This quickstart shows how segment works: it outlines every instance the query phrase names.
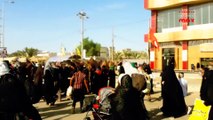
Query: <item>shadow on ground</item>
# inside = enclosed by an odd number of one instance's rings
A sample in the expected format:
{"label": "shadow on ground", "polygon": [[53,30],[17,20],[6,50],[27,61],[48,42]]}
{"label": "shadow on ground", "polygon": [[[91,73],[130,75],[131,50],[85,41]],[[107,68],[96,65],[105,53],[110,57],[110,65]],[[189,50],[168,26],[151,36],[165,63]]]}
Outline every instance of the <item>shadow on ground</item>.
{"label": "shadow on ground", "polygon": [[[57,103],[53,106],[49,107],[51,106],[46,105],[46,107],[41,108],[37,108],[39,112],[39,113],[42,117],[42,119],[46,119],[54,116],[62,116],[60,117],[59,117],[56,119],[53,120],[60,120],[69,116],[75,115],[71,113],[71,102],[70,100],[64,101],[62,101],[64,102]],[[80,114],[81,112],[80,113],[80,108],[76,108],[75,113],[76,114]],[[69,109],[66,109],[67,108]]]}
{"label": "shadow on ground", "polygon": [[165,117],[165,115],[164,117],[160,109],[153,109],[149,111],[150,120],[160,120],[167,117]]}

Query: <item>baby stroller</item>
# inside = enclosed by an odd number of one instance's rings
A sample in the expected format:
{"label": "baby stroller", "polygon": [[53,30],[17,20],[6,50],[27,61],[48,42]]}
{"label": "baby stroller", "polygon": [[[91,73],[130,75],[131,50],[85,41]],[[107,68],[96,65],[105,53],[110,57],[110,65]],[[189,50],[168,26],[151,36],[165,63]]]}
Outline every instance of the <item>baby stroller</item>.
{"label": "baby stroller", "polygon": [[92,101],[91,105],[90,106],[89,105],[90,109],[88,109],[88,111],[84,120],[92,120],[88,116],[89,111],[93,111],[92,112],[94,119],[95,120],[109,120],[111,116],[110,110],[111,108],[109,97],[111,95],[114,93],[114,88],[109,87],[105,87],[100,89],[97,97],[96,100]]}

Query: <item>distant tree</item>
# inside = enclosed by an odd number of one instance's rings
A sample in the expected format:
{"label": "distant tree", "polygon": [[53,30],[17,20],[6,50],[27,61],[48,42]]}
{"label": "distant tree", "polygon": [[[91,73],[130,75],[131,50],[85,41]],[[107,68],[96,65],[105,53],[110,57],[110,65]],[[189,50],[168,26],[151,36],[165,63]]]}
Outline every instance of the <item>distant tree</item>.
{"label": "distant tree", "polygon": [[148,56],[146,52],[144,51],[139,52],[137,51],[133,51],[126,49],[128,50],[119,51],[121,52],[116,52],[114,56],[115,58],[115,60],[130,59],[148,59]]}
{"label": "distant tree", "polygon": [[9,56],[14,57],[14,56],[19,57],[21,57],[25,55],[25,53],[23,51],[19,50],[10,54],[9,55]]}
{"label": "distant tree", "polygon": [[37,55],[39,50],[34,48],[26,48],[28,47],[24,48],[24,52],[26,53],[26,57],[31,57]]}
{"label": "distant tree", "polygon": [[129,50],[123,50],[122,53],[124,58],[130,59],[131,57],[131,51]]}
{"label": "distant tree", "polygon": [[131,55],[132,58],[136,59],[140,59],[142,55],[141,53],[132,52]]}
{"label": "distant tree", "polygon": [[27,47],[22,50],[19,50],[10,54],[9,56],[23,57],[29,57],[36,56],[37,55],[39,50],[34,48],[29,48]]}
{"label": "distant tree", "polygon": [[115,60],[119,61],[123,59],[123,56],[121,52],[115,52],[114,56]]}
{"label": "distant tree", "polygon": [[[100,56],[100,51],[101,45],[98,43],[93,42],[93,40],[91,40],[87,37],[88,38],[84,38],[83,43],[83,47],[86,51],[86,56]],[[81,51],[81,45],[79,45],[76,49],[76,53],[79,54],[80,52],[80,56],[82,54]]]}

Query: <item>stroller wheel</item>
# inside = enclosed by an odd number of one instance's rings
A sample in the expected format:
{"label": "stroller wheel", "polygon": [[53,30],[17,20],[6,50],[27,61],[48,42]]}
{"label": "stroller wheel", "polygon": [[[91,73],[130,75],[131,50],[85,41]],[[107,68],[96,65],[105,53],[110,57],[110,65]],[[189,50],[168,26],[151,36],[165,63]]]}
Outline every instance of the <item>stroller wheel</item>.
{"label": "stroller wheel", "polygon": [[91,118],[89,117],[85,117],[84,120],[91,120]]}

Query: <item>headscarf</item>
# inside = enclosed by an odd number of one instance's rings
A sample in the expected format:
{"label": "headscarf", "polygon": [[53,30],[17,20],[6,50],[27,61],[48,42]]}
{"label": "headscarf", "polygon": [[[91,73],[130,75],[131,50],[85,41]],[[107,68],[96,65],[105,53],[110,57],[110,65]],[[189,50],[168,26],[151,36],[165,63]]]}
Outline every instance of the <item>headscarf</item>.
{"label": "headscarf", "polygon": [[47,61],[44,67],[44,76],[46,72],[47,69],[48,71],[51,67],[51,63],[48,61]]}
{"label": "headscarf", "polygon": [[127,74],[125,75],[121,78],[121,87],[122,87],[128,90],[129,88],[130,90],[133,86],[132,85],[132,78],[128,75]]}
{"label": "headscarf", "polygon": [[131,76],[133,73],[138,73],[138,72],[137,68],[133,67],[130,62],[126,62],[123,64],[124,70],[125,68],[125,73]]}
{"label": "headscarf", "polygon": [[118,84],[121,85],[121,80],[124,75],[128,75],[127,74],[123,73],[119,75],[118,78]]}
{"label": "headscarf", "polygon": [[4,75],[9,73],[10,71],[9,67],[6,62],[2,61],[0,61],[0,76]]}
{"label": "headscarf", "polygon": [[175,61],[174,57],[170,58],[169,61],[168,66],[173,69],[175,68]]}

